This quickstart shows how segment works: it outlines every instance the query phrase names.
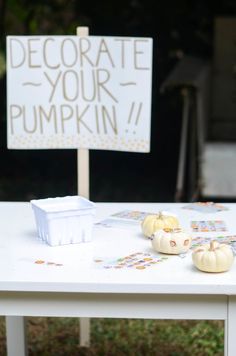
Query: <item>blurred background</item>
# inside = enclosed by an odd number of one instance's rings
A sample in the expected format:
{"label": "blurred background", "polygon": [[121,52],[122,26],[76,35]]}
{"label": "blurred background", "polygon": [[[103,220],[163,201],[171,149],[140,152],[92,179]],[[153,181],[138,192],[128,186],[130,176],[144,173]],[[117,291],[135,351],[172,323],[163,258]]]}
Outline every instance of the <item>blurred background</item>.
{"label": "blurred background", "polygon": [[[19,201],[48,197],[77,194],[77,161],[76,150],[8,150],[6,140],[6,78],[5,65],[6,35],[74,35],[77,26],[88,26],[91,35],[108,36],[153,37],[153,71],[151,152],[147,154],[90,150],[90,198],[95,201],[123,201],[164,202],[180,200],[209,199],[203,195],[199,186],[201,179],[201,165],[199,165],[199,136],[199,129],[199,123],[195,113],[197,105],[196,93],[201,87],[199,72],[211,62],[215,52],[215,19],[220,18],[236,18],[236,0],[198,0],[160,1],[148,0],[105,0],[101,1],[89,0],[83,1],[67,0],[35,1],[23,0],[0,0],[0,184],[0,200]],[[233,126],[236,121],[236,111],[232,112],[229,120],[232,125],[210,127],[209,138],[213,141],[236,142],[236,135]],[[236,102],[236,27],[229,26],[229,33],[234,34],[231,57],[235,64],[230,77],[232,100],[234,106]],[[189,121],[187,130],[183,136],[183,107],[188,111]],[[184,150],[185,142],[185,152],[181,159],[185,169],[180,170],[179,161],[181,146]],[[177,66],[185,59],[190,60],[171,77]],[[229,36],[224,33],[220,43],[224,43]],[[219,50],[224,58],[228,55],[223,48]],[[177,188],[179,178],[181,193]],[[189,73],[190,68],[198,71]],[[186,96],[190,104],[186,104]]]}

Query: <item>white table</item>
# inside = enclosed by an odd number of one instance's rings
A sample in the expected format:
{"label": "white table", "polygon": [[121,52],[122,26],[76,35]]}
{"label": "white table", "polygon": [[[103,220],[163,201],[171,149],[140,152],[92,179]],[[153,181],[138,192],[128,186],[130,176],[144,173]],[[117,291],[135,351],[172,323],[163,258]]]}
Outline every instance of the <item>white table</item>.
{"label": "white table", "polygon": [[[128,269],[112,269],[98,268],[94,258],[122,257],[135,252],[154,253],[149,240],[143,237],[139,226],[114,228],[94,227],[92,242],[66,246],[51,247],[37,239],[34,216],[29,203],[15,203],[1,202],[0,209],[0,314],[7,316],[7,338],[9,355],[21,355],[20,345],[24,345],[22,326],[23,316],[93,317],[163,319],[216,319],[225,321],[225,355],[236,356],[236,343],[234,333],[236,329],[236,261],[229,272],[218,274],[202,273],[193,267],[190,252],[184,259],[177,256],[171,256],[164,262],[144,270]],[[182,226],[189,229],[191,220],[224,220],[229,231],[221,234],[230,235],[236,234],[236,204],[223,204],[231,210],[209,214],[205,214],[181,208],[186,204],[99,203],[97,207],[97,221],[114,213],[126,209],[153,212],[164,210],[177,213]],[[221,233],[205,233],[204,236],[219,236]],[[35,264],[36,260],[44,260],[44,264]],[[17,349],[13,347],[18,336]],[[51,262],[59,264],[58,266],[49,263]]]}

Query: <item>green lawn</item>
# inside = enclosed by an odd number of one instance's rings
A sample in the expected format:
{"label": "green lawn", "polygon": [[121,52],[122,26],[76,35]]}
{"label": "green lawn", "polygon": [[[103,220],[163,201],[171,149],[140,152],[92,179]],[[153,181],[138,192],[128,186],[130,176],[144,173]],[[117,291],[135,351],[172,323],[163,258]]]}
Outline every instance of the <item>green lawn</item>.
{"label": "green lawn", "polygon": [[[29,356],[78,356],[129,356],[133,355],[140,356],[144,355],[149,356],[157,355],[164,356],[214,356],[223,355],[224,334],[222,321],[188,321],[150,320],[106,319],[91,319],[91,348],[82,348],[78,347],[79,325],[78,318],[28,318],[27,325]],[[0,319],[0,356],[6,356],[5,335],[5,320],[2,316]]]}

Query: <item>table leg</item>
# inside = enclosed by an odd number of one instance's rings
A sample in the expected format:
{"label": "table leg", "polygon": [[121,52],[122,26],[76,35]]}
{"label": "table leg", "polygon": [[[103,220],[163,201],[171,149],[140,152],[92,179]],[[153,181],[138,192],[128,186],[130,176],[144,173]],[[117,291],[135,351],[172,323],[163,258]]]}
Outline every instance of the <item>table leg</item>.
{"label": "table leg", "polygon": [[224,356],[227,356],[228,354],[228,320],[225,320],[224,323]]}
{"label": "table leg", "polygon": [[86,318],[84,317],[79,319],[80,325],[80,346],[87,347],[91,346],[90,345],[90,318]]}
{"label": "table leg", "polygon": [[27,356],[28,354],[27,346],[26,333],[26,321],[24,317],[20,316],[6,316],[6,328],[7,350],[7,355],[10,356]]}
{"label": "table leg", "polygon": [[225,350],[224,355],[227,356],[235,356],[236,354],[236,342],[235,338],[236,322],[236,296],[229,296],[228,299],[228,312],[227,319],[225,323]]}

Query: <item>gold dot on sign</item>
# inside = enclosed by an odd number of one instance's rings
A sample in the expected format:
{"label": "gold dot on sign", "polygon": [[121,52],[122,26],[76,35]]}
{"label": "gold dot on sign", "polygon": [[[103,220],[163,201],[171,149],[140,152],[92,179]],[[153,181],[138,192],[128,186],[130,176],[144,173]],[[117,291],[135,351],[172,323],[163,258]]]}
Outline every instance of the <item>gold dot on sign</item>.
{"label": "gold dot on sign", "polygon": [[147,267],[143,266],[137,266],[134,268],[138,269],[142,270],[140,269],[145,269]]}

